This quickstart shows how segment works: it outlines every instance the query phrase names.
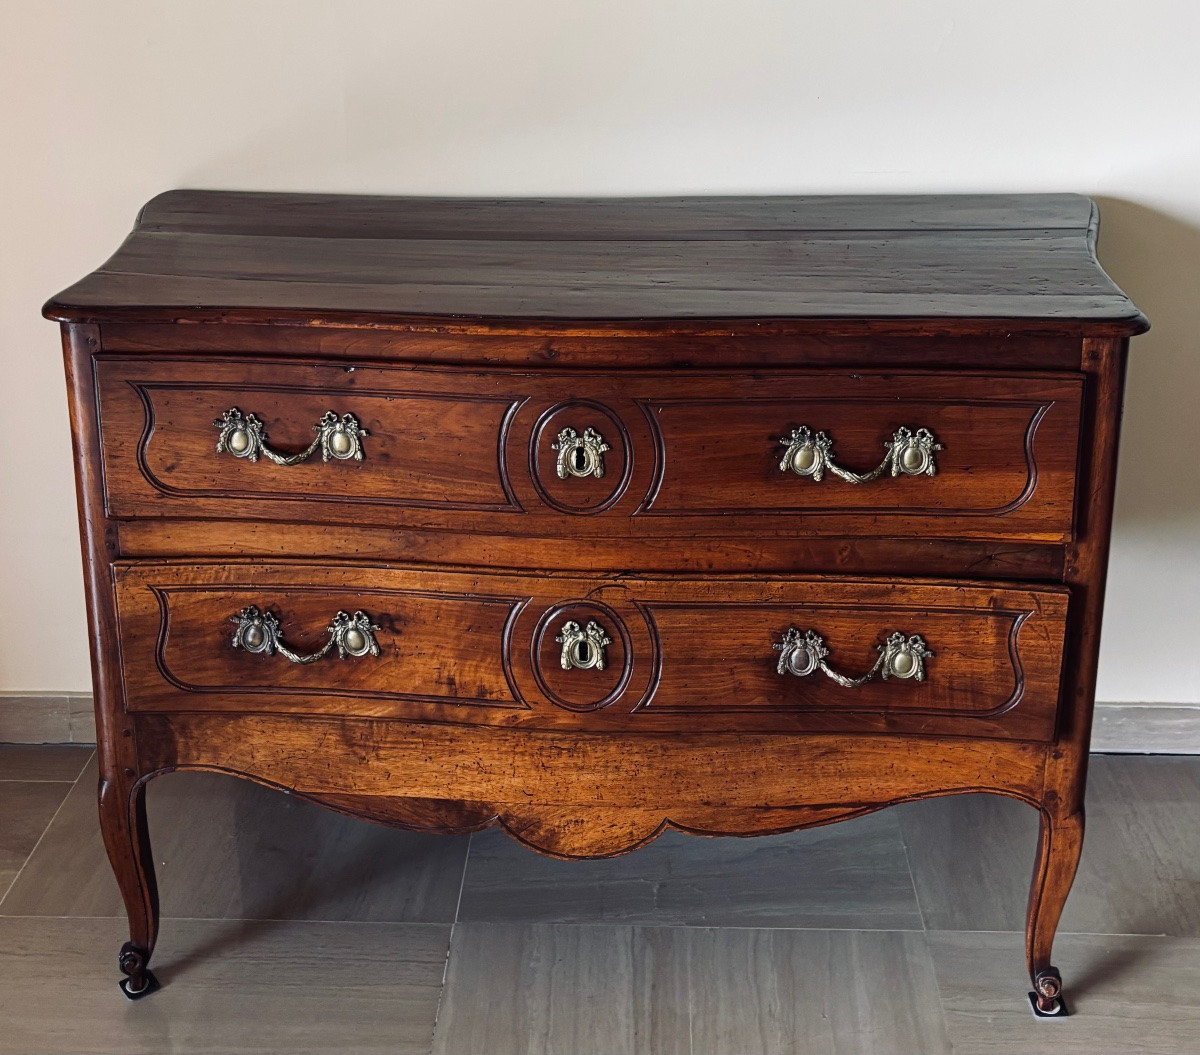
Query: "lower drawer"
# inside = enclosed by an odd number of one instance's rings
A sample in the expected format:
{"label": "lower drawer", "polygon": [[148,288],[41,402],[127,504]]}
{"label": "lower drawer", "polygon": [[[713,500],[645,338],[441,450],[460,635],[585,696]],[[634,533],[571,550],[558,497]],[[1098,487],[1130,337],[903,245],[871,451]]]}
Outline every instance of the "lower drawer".
{"label": "lower drawer", "polygon": [[1068,599],[1066,588],[878,579],[593,577],[302,563],[121,562],[115,569],[126,705],[130,711],[291,712],[600,731],[890,732],[1046,741],[1054,737]]}

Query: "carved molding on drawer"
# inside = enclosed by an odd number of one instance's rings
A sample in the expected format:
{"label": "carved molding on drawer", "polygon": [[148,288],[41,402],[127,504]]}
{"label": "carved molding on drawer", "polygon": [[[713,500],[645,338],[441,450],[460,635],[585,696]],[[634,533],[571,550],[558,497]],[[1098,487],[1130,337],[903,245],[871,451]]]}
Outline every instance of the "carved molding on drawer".
{"label": "carved molding on drawer", "polygon": [[[409,497],[372,490],[371,484],[384,480],[395,484],[395,469],[389,451],[412,440],[411,435],[372,424],[370,454],[343,476],[334,474],[345,467],[334,461],[299,462],[287,472],[275,473],[255,471],[226,486],[178,486],[164,479],[151,462],[150,445],[164,427],[158,419],[153,395],[157,392],[188,394],[211,392],[227,403],[216,412],[218,417],[231,404],[267,403],[280,397],[329,398],[324,389],[247,383],[223,384],[206,380],[203,384],[129,381],[141,401],[144,417],[136,457],[139,473],[157,492],[171,497],[314,502],[470,512],[524,513],[513,486],[505,450],[509,430],[526,397],[436,393],[380,389],[356,389],[338,397],[341,404],[354,406],[356,423],[367,416],[366,406],[382,399],[388,406],[403,400],[447,405],[465,404],[499,409],[495,429],[481,434],[479,442],[484,464],[493,474],[497,501],[478,501],[445,497]],[[199,462],[211,454],[211,421],[207,444],[189,431],[186,441],[196,448],[188,454]],[[221,471],[234,471],[241,459],[216,459],[213,480],[219,480]],[[311,476],[318,465],[329,467],[329,475]],[[307,465],[309,474],[301,476],[296,472],[299,465]],[[446,439],[462,439],[450,431]],[[473,484],[483,476],[471,476]],[[295,486],[302,480],[309,486]]]}
{"label": "carved molding on drawer", "polygon": [[[534,627],[530,653],[532,675],[539,691],[555,706],[574,712],[592,712],[608,708],[625,694],[630,685],[638,649],[625,618],[611,606],[593,599],[571,599],[552,605],[545,610]],[[568,627],[578,628],[585,637],[595,627],[594,643],[588,646],[592,656],[602,640],[607,642],[602,649],[603,665],[594,664],[586,668],[562,661],[572,637]],[[657,648],[647,651],[643,646],[641,661],[655,667]],[[653,679],[648,691],[652,692],[657,679]]]}
{"label": "carved molding on drawer", "polygon": [[[757,650],[754,661],[757,682],[743,671],[741,696],[729,704],[662,702],[663,695],[675,700],[688,697],[688,682],[676,664],[669,664],[658,685],[659,695],[634,709],[646,714],[826,714],[840,716],[888,711],[898,718],[925,717],[944,719],[995,720],[1016,708],[1026,694],[1027,677],[1019,640],[1023,626],[1038,613],[1032,609],[953,606],[853,605],[805,603],[801,606],[782,604],[709,603],[697,604],[656,601],[643,606],[664,652],[671,653],[677,640],[696,637],[696,627],[703,623],[749,626],[769,613],[770,630],[745,645],[747,656]],[[980,678],[957,669],[949,650],[942,658],[938,680],[900,678],[864,680],[853,693],[827,678],[779,678],[779,647],[787,628],[797,622],[824,626],[823,613],[844,622],[852,618],[856,629],[845,646],[827,635],[824,644],[853,664],[856,650],[871,657],[866,666],[885,654],[888,635],[867,631],[870,646],[863,646],[858,626],[926,625],[941,615],[948,623],[975,620],[974,634],[983,641],[986,624],[1002,620],[1003,654],[1010,672],[1009,690],[992,706],[970,709],[947,705],[915,707],[908,702],[917,694],[939,701],[954,693],[947,684],[957,674],[980,691]],[[723,665],[704,666],[704,653],[697,653],[697,663],[684,670],[699,686],[709,684]],[[982,656],[990,681],[999,680],[999,672],[987,664],[996,657]]]}
{"label": "carved molding on drawer", "polygon": [[[633,474],[634,448],[628,427],[614,408],[598,401],[586,399],[571,399],[558,402],[544,410],[533,427],[530,439],[528,465],[533,487],[540,501],[557,512],[578,516],[595,515],[609,510],[625,496]],[[563,472],[564,445],[568,450],[577,444],[595,463],[585,472]]]}
{"label": "carved molding on drawer", "polygon": [[[163,680],[186,694],[275,697],[314,694],[322,696],[509,711],[529,709],[513,678],[510,635],[517,616],[530,600],[526,597],[474,596],[379,587],[334,595],[328,588],[293,585],[266,587],[250,581],[219,585],[147,585],[158,608],[158,632],[154,652],[154,669]],[[229,597],[245,609],[270,592],[290,599],[282,608],[294,607],[296,597],[319,596],[323,609],[339,603],[333,598],[353,594],[346,606],[359,608],[357,596],[367,595],[362,604],[378,626],[373,636],[380,654],[371,654],[359,681],[354,679],[356,664],[323,664],[263,663],[260,654],[230,647],[229,635],[220,618],[208,620],[208,612],[217,613],[229,607]],[[448,677],[445,693],[422,691],[409,683],[419,669],[405,663],[406,649],[445,647],[447,670],[461,670],[463,656],[452,641],[442,641],[429,629],[414,642],[412,605],[423,602],[446,608],[431,618],[448,623],[455,614],[477,621],[480,613],[495,609],[495,635],[481,653],[492,664],[493,695],[455,694],[459,687],[457,677]],[[180,672],[171,657],[172,642],[185,632],[192,636],[185,646],[175,640],[176,654],[212,673],[208,683]],[[189,629],[183,630],[179,611],[183,606],[172,601],[190,596],[198,602],[189,613]],[[286,615],[288,625],[302,626],[306,620]],[[314,619],[310,629],[326,626],[327,619]],[[212,622],[213,633],[205,633],[205,622]],[[319,639],[322,645],[328,640],[328,630]],[[388,681],[404,688],[387,689]]]}
{"label": "carved molding on drawer", "polygon": [[[798,514],[827,517],[865,516],[1000,517],[1011,515],[1029,502],[1039,487],[1039,465],[1035,450],[1039,429],[1054,403],[1006,399],[934,399],[914,397],[920,407],[968,408],[973,407],[1008,409],[1025,412],[1015,453],[1023,470],[1023,479],[1013,496],[1000,503],[981,505],[929,503],[929,495],[944,497],[962,493],[963,476],[939,464],[937,474],[903,474],[889,487],[847,487],[830,489],[799,486],[794,473],[779,471],[779,429],[770,430],[770,421],[779,421],[781,430],[794,427],[785,419],[797,417],[797,403],[816,429],[822,403],[882,408],[888,417],[895,417],[897,402],[863,397],[851,399],[798,399],[794,405],[778,399],[701,400],[636,400],[650,426],[654,447],[653,481],[649,493],[633,515],[659,517],[770,515]],[[723,408],[732,413],[753,406],[755,418],[765,426],[759,447],[746,452],[746,483],[755,485],[763,477],[778,487],[768,493],[778,504],[748,503],[739,506],[720,502],[721,492],[687,489],[688,505],[669,505],[662,499],[669,470],[684,466],[703,479],[706,463],[697,457],[697,449],[730,449],[730,439],[707,434],[694,439],[687,429],[687,450],[672,450],[661,419],[665,411],[701,409],[705,418],[718,419]],[[876,442],[888,447],[896,441],[897,425],[883,425]],[[953,449],[955,437],[938,428],[938,439]],[[1068,430],[1074,459],[1075,427]],[[904,414],[913,418],[920,413],[905,408]],[[953,455],[963,456],[961,439]]]}

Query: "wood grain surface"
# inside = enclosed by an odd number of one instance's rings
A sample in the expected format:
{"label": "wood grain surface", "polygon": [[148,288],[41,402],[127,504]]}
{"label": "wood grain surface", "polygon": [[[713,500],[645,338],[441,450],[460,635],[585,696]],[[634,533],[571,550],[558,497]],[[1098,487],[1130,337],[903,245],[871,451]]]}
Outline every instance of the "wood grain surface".
{"label": "wood grain surface", "polygon": [[64,321],[191,318],[258,319],[379,318],[397,321],[435,317],[573,320],[826,318],[1073,320],[1125,334],[1145,327],[1144,319],[1098,266],[1094,251],[1096,209],[1088,199],[1072,195],[927,196],[526,200],[438,199],[174,191],[160,196],[143,209],[134,232],[106,265],[46,305],[47,315]]}

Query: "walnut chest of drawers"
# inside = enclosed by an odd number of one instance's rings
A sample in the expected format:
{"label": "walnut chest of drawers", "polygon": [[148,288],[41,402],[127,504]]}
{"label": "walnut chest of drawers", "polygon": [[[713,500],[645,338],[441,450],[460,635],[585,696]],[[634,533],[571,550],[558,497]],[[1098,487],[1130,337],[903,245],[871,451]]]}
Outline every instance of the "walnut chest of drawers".
{"label": "walnut chest of drawers", "polygon": [[1041,812],[1041,835],[1028,912],[1028,964],[1038,1013],[1065,1014],[1050,946],[1082,846],[1084,790],[1127,340],[1147,323],[1095,262],[1096,208],[1076,195],[490,201],[177,191],[153,199],[111,261],[46,305],[64,333],[81,512],[101,760],[100,817],[132,929],[119,957],[127,996],[147,993],[159,913],[143,802],[147,780],[166,771],[198,768],[242,775],[365,819],[451,833],[497,824],[534,849],[566,858],[621,854],[674,827],[695,833],[753,835],[822,824],[919,797],[983,790],[1017,797]]}

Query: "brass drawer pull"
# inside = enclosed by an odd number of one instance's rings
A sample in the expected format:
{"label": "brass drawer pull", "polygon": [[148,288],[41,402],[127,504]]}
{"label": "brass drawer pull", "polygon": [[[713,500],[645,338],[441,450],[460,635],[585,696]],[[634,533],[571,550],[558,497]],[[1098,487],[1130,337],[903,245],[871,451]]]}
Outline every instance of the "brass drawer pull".
{"label": "brass drawer pull", "polygon": [[893,478],[902,475],[936,475],[935,452],[944,449],[942,444],[936,442],[930,430],[923,428],[911,430],[907,427],[900,427],[884,445],[887,452],[881,465],[863,475],[840,467],[833,460],[833,442],[825,432],[819,431],[815,433],[807,426],[799,426],[779,441],[786,449],[778,468],[821,482],[826,470],[852,484],[872,482],[888,470]]}
{"label": "brass drawer pull", "polygon": [[600,479],[605,474],[603,454],[611,449],[596,429],[588,427],[581,437],[575,429],[567,427],[560,431],[555,442],[551,444],[551,449],[558,452],[556,471],[561,480],[570,476],[581,478],[592,476]]}
{"label": "brass drawer pull", "polygon": [[880,654],[872,668],[865,674],[857,678],[846,677],[830,668],[825,661],[829,653],[821,636],[812,630],[801,631],[793,626],[787,630],[781,643],[776,643],[773,648],[781,652],[777,667],[778,674],[805,677],[819,670],[840,685],[847,688],[857,687],[871,680],[879,673],[884,681],[891,678],[925,680],[924,661],[934,655],[919,635],[907,635],[901,632],[893,632],[883,644],[877,646]]}
{"label": "brass drawer pull", "polygon": [[305,450],[291,455],[281,454],[269,448],[263,423],[252,413],[243,415],[239,408],[231,407],[212,423],[221,431],[216,446],[217,453],[230,452],[235,458],[244,458],[256,463],[260,453],[279,466],[291,466],[304,462],[319,449],[325,462],[331,459],[363,461],[362,437],[369,435],[353,414],[347,413],[340,418],[332,411],[327,411],[313,429],[318,435]]}
{"label": "brass drawer pull", "polygon": [[561,664],[563,670],[580,669],[604,670],[606,661],[605,648],[612,643],[610,638],[600,625],[593,620],[588,622],[586,629],[581,629],[577,621],[569,620],[564,624],[555,641],[562,645]]}
{"label": "brass drawer pull", "polygon": [[270,656],[277,652],[291,662],[301,664],[313,663],[327,655],[336,647],[340,659],[367,655],[378,656],[382,653],[373,633],[381,628],[373,624],[366,613],[357,610],[352,617],[343,611],[338,611],[327,629],[331,639],[318,651],[308,654],[294,652],[282,639],[279,632],[279,620],[270,611],[262,612],[254,605],[243,609],[229,620],[238,625],[232,636],[232,647]]}

